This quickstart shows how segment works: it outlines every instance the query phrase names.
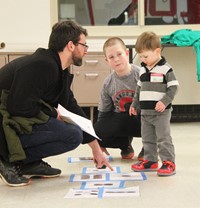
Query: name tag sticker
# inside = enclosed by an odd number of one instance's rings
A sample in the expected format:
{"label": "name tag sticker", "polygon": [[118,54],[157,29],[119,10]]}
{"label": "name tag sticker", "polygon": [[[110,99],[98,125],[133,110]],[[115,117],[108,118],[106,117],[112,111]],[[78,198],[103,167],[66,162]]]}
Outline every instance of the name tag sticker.
{"label": "name tag sticker", "polygon": [[163,74],[159,73],[151,73],[150,81],[153,82],[163,82]]}

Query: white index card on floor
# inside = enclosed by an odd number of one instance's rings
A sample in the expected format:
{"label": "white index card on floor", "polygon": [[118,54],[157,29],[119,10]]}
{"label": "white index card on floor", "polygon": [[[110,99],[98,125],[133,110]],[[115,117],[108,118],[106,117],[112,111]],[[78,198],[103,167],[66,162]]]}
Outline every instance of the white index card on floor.
{"label": "white index card on floor", "polygon": [[[68,163],[85,162],[93,162],[93,157],[85,156],[81,157],[68,157],[67,162],[68,160]],[[112,156],[108,156],[106,157],[109,162],[113,160]]]}
{"label": "white index card on floor", "polygon": [[84,167],[82,171],[82,174],[86,174],[101,173],[109,173],[107,172],[112,173],[120,173],[121,171],[119,166],[115,166],[117,167],[112,167],[113,169],[113,171],[111,170],[107,167],[103,169],[99,169],[95,167]]}
{"label": "white index card on floor", "polygon": [[85,161],[93,162],[93,157],[68,157],[68,163],[84,162]]}
{"label": "white index card on floor", "polygon": [[101,191],[100,189],[99,198],[115,197],[139,197],[140,195],[139,190],[139,186],[135,186],[137,187],[131,187],[116,189],[104,189],[104,187]]}
{"label": "white index card on floor", "polygon": [[110,189],[116,188],[120,189],[118,188],[123,188],[124,186],[124,181],[107,181],[101,182],[103,181],[99,181],[97,182],[82,182],[81,188],[79,189],[89,189],[102,188],[102,187]]}
{"label": "white index card on floor", "polygon": [[110,173],[108,177],[107,175],[107,179],[111,181],[123,181],[121,180],[128,181],[138,181],[145,180],[147,179],[146,175],[142,172],[132,172],[128,173]]}
{"label": "white index card on floor", "polygon": [[98,173],[94,174],[73,174],[71,175],[69,181],[71,182],[80,181],[84,182],[82,181],[88,181],[86,182],[91,181],[89,182],[94,181],[107,181],[107,174],[105,173]]}
{"label": "white index card on floor", "polygon": [[99,190],[97,189],[88,190],[78,189],[70,189],[68,193],[63,197],[66,198],[98,198]]}

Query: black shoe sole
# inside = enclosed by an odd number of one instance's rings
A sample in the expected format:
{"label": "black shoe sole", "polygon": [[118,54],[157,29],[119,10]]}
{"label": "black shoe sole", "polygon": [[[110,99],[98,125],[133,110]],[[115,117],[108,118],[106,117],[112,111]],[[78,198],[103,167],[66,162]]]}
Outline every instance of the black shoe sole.
{"label": "black shoe sole", "polygon": [[167,174],[161,173],[157,173],[158,176],[164,177],[171,176],[176,174],[176,171],[171,172],[173,173]]}
{"label": "black shoe sole", "polygon": [[31,178],[51,178],[58,177],[62,174],[50,175],[46,175],[34,174],[29,174],[31,175],[26,174],[28,175],[24,174],[25,177],[30,179]]}
{"label": "black shoe sole", "polygon": [[27,183],[23,182],[25,183],[16,184],[13,184],[6,181],[8,180],[4,180],[6,179],[0,174],[1,179],[2,177],[3,182],[9,186],[13,187],[17,187],[29,185],[31,182],[31,181],[30,179]]}

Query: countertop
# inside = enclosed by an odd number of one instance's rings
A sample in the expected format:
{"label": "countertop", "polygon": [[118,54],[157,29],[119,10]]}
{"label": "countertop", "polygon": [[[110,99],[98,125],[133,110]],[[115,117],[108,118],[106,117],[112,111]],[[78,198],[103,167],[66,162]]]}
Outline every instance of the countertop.
{"label": "countertop", "polygon": [[[5,41],[5,46],[4,48],[0,48],[0,53],[8,53],[10,54],[15,53],[13,54],[22,53],[31,53],[35,51],[36,49],[41,47],[43,48],[47,48],[48,44],[46,43],[16,43],[18,44],[10,43],[6,43]],[[87,41],[87,45],[89,46],[88,52],[103,52],[103,45],[107,38],[97,39],[89,39],[88,37]],[[134,39],[123,39],[126,45],[132,45],[136,42],[135,41]]]}

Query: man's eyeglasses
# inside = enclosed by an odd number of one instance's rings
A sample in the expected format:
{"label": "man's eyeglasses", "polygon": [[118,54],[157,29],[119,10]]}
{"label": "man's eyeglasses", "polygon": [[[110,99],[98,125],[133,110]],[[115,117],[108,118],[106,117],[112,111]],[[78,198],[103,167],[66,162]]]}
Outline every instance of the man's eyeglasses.
{"label": "man's eyeglasses", "polygon": [[88,45],[78,42],[77,44],[79,44],[83,46],[84,46],[85,50],[87,51],[89,47]]}

